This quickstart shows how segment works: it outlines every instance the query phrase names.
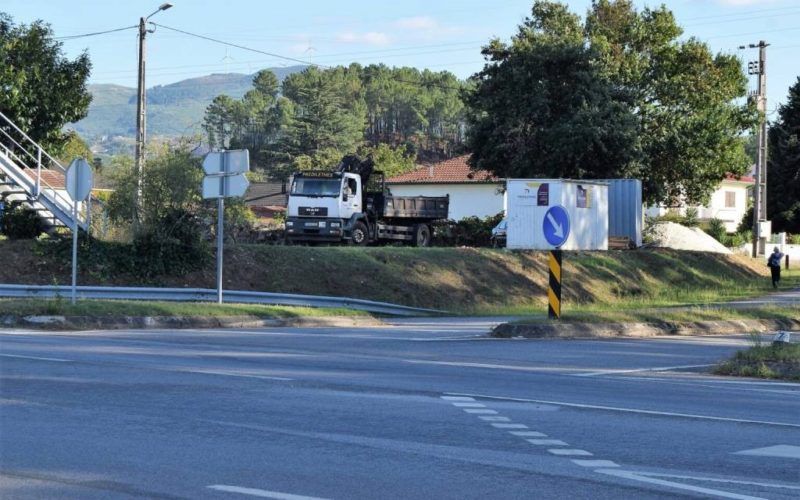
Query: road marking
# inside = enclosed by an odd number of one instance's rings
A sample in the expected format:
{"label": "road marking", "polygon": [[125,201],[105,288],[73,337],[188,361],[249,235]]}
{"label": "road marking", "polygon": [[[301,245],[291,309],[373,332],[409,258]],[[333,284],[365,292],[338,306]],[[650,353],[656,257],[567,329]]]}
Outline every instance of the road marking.
{"label": "road marking", "polygon": [[664,367],[641,368],[635,369],[614,369],[598,371],[586,373],[573,374],[572,376],[587,377],[618,374],[644,372],[656,372],[669,371],[681,369],[697,368],[704,367],[715,366],[715,364],[701,364],[697,365],[684,365]]}
{"label": "road marking", "polygon": [[654,484],[665,487],[690,491],[723,498],[727,498],[741,500],[765,500],[761,497],[756,497],[713,489],[695,486],[649,477],[629,471],[619,470],[609,470],[599,469],[594,472],[631,480]]}
{"label": "road marking", "polygon": [[784,445],[776,445],[767,447],[752,449],[735,452],[734,454],[772,457],[787,458],[800,459],[800,446]]}
{"label": "road marking", "polygon": [[510,418],[501,416],[479,416],[480,419],[484,421],[495,422],[510,422]]}
{"label": "road marking", "polygon": [[579,449],[572,449],[557,448],[553,449],[548,449],[547,451],[554,455],[569,456],[593,456],[593,454],[587,451]]}
{"label": "road marking", "polygon": [[509,397],[485,395],[479,394],[471,394],[471,396],[487,399],[535,403],[586,409],[623,412],[629,413],[664,416],[719,421],[739,423],[744,423],[785,427],[800,428],[800,424],[782,422],[741,419],[726,417],[668,412],[609,406],[563,402],[556,401]]}
{"label": "road marking", "polygon": [[259,489],[225,485],[211,485],[206,487],[218,491],[234,493],[238,493],[246,495],[279,500],[326,500],[319,497],[312,497]]}
{"label": "road marking", "polygon": [[509,423],[492,423],[491,425],[496,428],[503,429],[525,429],[529,428],[527,426],[523,424]]}
{"label": "road marking", "polygon": [[520,437],[547,437],[547,435],[543,433],[534,431],[510,431],[511,434]]}
{"label": "road marking", "polygon": [[529,443],[540,446],[565,446],[568,444],[561,440],[551,439],[526,439]]}
{"label": "road marking", "polygon": [[471,414],[484,414],[488,415],[493,414],[497,414],[498,412],[494,410],[486,409],[464,409],[465,412]]}
{"label": "road marking", "polygon": [[647,476],[662,477],[700,481],[717,482],[765,487],[795,490],[800,490],[800,486],[788,485],[772,483],[767,483],[717,478],[681,475],[679,475],[645,472],[637,472],[638,475]]}
{"label": "road marking", "polygon": [[295,379],[285,377],[269,376],[237,373],[220,370],[210,370],[188,369],[179,369],[175,370],[166,370],[169,371],[183,373],[194,373],[210,375],[230,376],[235,377],[260,379],[282,381],[291,381]]}
{"label": "road marking", "polygon": [[612,461],[608,460],[588,460],[575,459],[570,460],[577,465],[584,467],[594,468],[603,467],[619,467],[619,465]]}
{"label": "road marking", "polygon": [[476,400],[472,397],[456,396],[441,396],[441,399],[448,401],[470,402],[474,402]]}
{"label": "road marking", "polygon": [[452,403],[455,407],[466,408],[485,408],[485,405],[478,403],[459,402],[456,402]]}
{"label": "road marking", "polygon": [[56,358],[41,357],[18,355],[4,354],[0,354],[0,357],[5,357],[10,358],[21,359],[38,360],[42,361],[63,362],[71,362],[72,360]]}

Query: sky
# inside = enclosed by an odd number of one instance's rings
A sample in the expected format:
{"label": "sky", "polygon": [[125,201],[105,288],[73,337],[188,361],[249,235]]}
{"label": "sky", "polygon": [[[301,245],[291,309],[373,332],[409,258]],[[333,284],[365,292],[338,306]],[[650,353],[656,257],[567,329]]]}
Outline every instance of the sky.
{"label": "sky", "polygon": [[[405,0],[401,2],[354,0],[321,1],[223,0],[171,0],[174,6],[151,17],[152,22],[278,55],[327,66],[355,62],[447,70],[464,79],[482,68],[481,46],[494,36],[507,40],[530,11],[532,0]],[[767,54],[768,110],[772,119],[777,106],[786,100],[787,91],[800,73],[800,0],[667,0],[663,2],[635,1],[638,7],[666,5],[674,12],[687,37],[692,36],[708,43],[714,51],[739,54],[744,61],[757,59],[757,49],[738,50],[738,46],[764,40],[770,44]],[[253,73],[261,68],[299,64],[291,61],[206,41],[160,27],[147,36],[147,86],[162,85],[212,73]],[[11,15],[16,23],[28,23],[40,18],[50,24],[59,38],[137,25],[139,18],[155,11],[163,0],[3,0],[0,10]],[[112,83],[135,87],[137,70],[137,36],[135,28],[108,34],[62,40],[65,53],[72,58],[86,49],[94,63],[90,83]],[[571,10],[583,16],[592,0],[568,0]],[[756,82],[751,77],[751,90]]]}

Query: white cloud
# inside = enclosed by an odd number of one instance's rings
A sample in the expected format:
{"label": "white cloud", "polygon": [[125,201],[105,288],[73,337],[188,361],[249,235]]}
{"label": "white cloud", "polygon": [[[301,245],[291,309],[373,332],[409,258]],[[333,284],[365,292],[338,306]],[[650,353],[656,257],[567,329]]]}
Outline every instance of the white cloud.
{"label": "white cloud", "polygon": [[414,17],[410,17],[398,19],[395,23],[397,27],[412,30],[422,30],[426,31],[436,29],[440,25],[434,18],[427,16],[416,16]]}
{"label": "white cloud", "polygon": [[359,33],[348,31],[337,34],[336,41],[344,43],[362,43],[370,45],[385,45],[390,43],[390,38],[386,33],[380,32],[369,32]]}

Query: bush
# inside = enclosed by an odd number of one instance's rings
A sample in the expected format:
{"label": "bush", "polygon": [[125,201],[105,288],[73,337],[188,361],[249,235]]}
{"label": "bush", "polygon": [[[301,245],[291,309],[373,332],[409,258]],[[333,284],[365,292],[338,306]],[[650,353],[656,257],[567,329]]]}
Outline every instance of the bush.
{"label": "bush", "polygon": [[792,235],[788,235],[787,239],[790,244],[800,245],[800,234],[796,234]]}
{"label": "bush", "polygon": [[689,227],[698,227],[699,223],[698,209],[694,207],[690,207],[685,210],[685,214],[682,219],[683,219],[682,225]]}
{"label": "bush", "polygon": [[491,246],[491,232],[494,227],[502,221],[505,215],[501,212],[493,216],[488,216],[482,219],[474,216],[464,218],[457,222],[451,220],[434,225],[433,243],[438,246],[460,246],[483,247]]}
{"label": "bush", "polygon": [[3,234],[12,239],[30,239],[35,238],[44,232],[46,228],[40,216],[33,210],[22,205],[21,202],[11,202],[5,211],[3,211],[1,225]]}
{"label": "bush", "polygon": [[716,218],[712,218],[708,223],[708,227],[706,233],[714,238],[721,243],[726,244],[728,237],[727,231],[724,224],[720,219]]}

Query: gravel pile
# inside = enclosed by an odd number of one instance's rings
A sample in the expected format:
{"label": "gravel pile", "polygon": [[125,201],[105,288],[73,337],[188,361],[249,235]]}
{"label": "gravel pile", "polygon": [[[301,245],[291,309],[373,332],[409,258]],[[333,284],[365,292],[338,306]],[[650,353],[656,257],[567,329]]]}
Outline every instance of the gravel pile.
{"label": "gravel pile", "polygon": [[731,254],[731,251],[711,236],[698,228],[691,228],[672,222],[662,222],[657,223],[653,231],[654,246],[682,250],[699,251],[716,253]]}

